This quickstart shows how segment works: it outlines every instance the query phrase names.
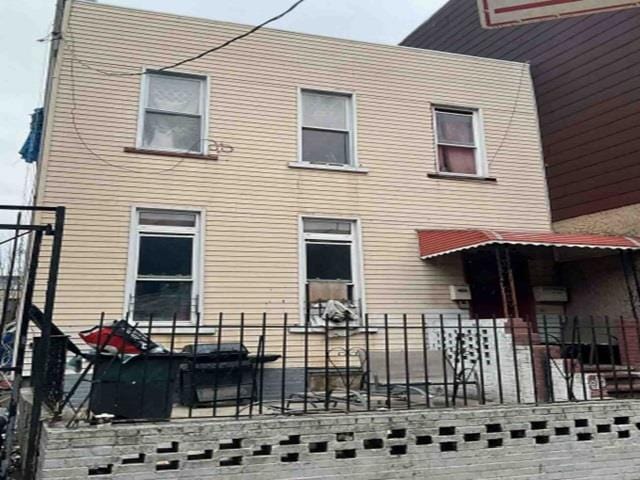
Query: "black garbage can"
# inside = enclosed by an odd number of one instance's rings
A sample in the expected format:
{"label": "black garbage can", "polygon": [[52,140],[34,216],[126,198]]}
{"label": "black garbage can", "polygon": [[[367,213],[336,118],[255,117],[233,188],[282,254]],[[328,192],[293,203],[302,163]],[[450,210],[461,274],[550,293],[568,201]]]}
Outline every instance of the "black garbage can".
{"label": "black garbage can", "polygon": [[187,345],[182,352],[186,357],[180,369],[180,404],[187,406],[208,406],[214,404],[222,404],[247,403],[254,400],[256,396],[255,375],[256,361],[249,357],[249,352],[244,345],[237,343],[221,343],[220,345],[214,344],[201,344],[195,349],[193,345]]}
{"label": "black garbage can", "polygon": [[123,419],[170,419],[172,408],[174,391],[179,365],[185,359],[182,355],[163,353],[157,354],[144,354],[129,358],[125,357],[105,355],[97,355],[95,359],[93,381],[89,408],[93,414],[100,414],[107,413]]}

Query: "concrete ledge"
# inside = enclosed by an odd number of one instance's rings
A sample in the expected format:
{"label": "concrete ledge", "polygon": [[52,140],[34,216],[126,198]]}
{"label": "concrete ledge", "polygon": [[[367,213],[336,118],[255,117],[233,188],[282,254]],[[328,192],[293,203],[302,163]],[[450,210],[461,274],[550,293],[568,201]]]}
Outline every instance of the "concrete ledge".
{"label": "concrete ledge", "polygon": [[637,451],[640,446],[640,400],[622,400],[530,406],[452,409],[264,418],[249,420],[194,419],[161,423],[106,425],[73,429],[47,426],[42,436],[40,478],[55,479],[85,478],[118,479],[191,478],[232,480],[335,479],[347,477],[356,479],[401,479],[410,478],[487,480],[502,478],[563,479],[636,478],[640,463]]}

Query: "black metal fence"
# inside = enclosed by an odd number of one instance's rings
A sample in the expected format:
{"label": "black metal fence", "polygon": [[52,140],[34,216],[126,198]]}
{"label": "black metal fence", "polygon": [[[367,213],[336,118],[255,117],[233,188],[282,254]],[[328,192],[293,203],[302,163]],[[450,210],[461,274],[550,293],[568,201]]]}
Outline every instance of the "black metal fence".
{"label": "black metal fence", "polygon": [[[29,479],[34,478],[38,452],[42,406],[51,394],[50,381],[59,382],[55,377],[62,375],[64,365],[55,365],[51,358],[51,334],[65,218],[65,208],[61,206],[55,207],[0,205],[0,212],[16,214],[14,223],[0,223],[0,257],[8,258],[2,273],[6,278],[0,298],[2,307],[0,311],[0,375],[2,382],[0,392],[3,408],[0,425],[0,478],[8,478],[9,474],[23,466],[21,478]],[[17,432],[18,406],[25,375],[24,368],[31,317],[29,313],[34,304],[37,280],[39,281],[42,309],[39,326],[42,333],[38,348],[40,364],[32,378],[33,397],[29,407],[25,404],[20,412],[27,420],[28,425],[23,432]],[[40,254],[43,248],[48,248],[47,263],[40,266]],[[16,448],[18,433],[23,438],[21,449]],[[9,299],[13,306],[9,308]]]}
{"label": "black metal fence", "polygon": [[82,421],[117,421],[209,417],[239,417],[433,408],[456,408],[469,406],[592,400],[640,395],[640,377],[636,376],[636,367],[640,367],[640,323],[633,319],[542,317],[535,319],[475,319],[443,315],[366,315],[359,326],[331,327],[292,324],[287,315],[218,315],[215,322],[200,323],[199,318],[190,326],[177,321],[158,323],[152,319],[138,326],[137,336],[128,344],[127,336],[102,318],[93,336],[97,351],[83,353],[84,371],[67,379],[67,394],[60,406],[72,410],[70,426]]}

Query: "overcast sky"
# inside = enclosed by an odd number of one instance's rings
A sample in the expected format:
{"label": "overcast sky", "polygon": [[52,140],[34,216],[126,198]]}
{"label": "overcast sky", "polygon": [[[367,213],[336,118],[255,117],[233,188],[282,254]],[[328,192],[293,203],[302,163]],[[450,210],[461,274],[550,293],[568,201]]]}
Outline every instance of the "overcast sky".
{"label": "overcast sky", "polygon": [[[18,152],[28,132],[30,114],[36,106],[41,105],[48,46],[48,42],[37,42],[50,32],[55,0],[0,0],[0,64],[2,73],[0,77],[0,204],[22,204],[28,199],[28,179],[33,176],[34,167],[26,165],[20,158]],[[381,43],[396,44],[439,8],[447,0],[307,0],[292,13],[271,25],[275,28]],[[112,0],[100,2],[104,3],[251,24],[257,24],[286,9],[294,0]],[[7,215],[0,212],[0,224],[8,220]]]}

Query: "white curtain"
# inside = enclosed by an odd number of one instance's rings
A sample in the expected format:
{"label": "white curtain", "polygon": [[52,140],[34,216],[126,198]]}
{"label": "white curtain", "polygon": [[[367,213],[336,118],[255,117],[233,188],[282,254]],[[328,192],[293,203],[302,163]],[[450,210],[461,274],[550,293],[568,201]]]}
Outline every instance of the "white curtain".
{"label": "white curtain", "polygon": [[304,92],[302,99],[303,126],[308,127],[336,129],[339,130],[348,130],[347,113],[349,98],[346,96],[325,94],[310,92]]}

